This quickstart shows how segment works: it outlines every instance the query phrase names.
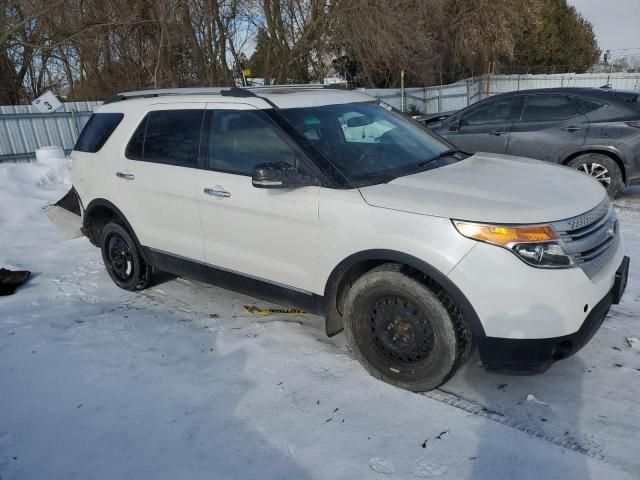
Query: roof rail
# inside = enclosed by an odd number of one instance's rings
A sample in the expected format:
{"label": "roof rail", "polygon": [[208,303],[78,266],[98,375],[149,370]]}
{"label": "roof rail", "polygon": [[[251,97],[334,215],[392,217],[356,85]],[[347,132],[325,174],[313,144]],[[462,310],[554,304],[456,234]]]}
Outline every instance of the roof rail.
{"label": "roof rail", "polygon": [[280,84],[276,85],[260,85],[256,86],[248,87],[249,90],[280,89],[347,89],[346,84]]}
{"label": "roof rail", "polygon": [[125,92],[120,92],[106,100],[104,103],[111,103],[126,100],[132,98],[148,98],[169,95],[196,95],[219,94],[226,87],[218,88],[203,87],[205,88],[177,88],[157,89],[141,90]]}
{"label": "roof rail", "polygon": [[104,103],[107,104],[134,98],[146,98],[175,95],[216,95],[236,97],[248,97],[257,96],[254,91],[266,90],[289,89],[345,89],[347,86],[340,84],[332,84],[328,85],[318,84],[294,84],[290,85],[269,85],[250,87],[246,88],[242,87],[207,87],[154,89],[123,92],[118,93],[107,99]]}

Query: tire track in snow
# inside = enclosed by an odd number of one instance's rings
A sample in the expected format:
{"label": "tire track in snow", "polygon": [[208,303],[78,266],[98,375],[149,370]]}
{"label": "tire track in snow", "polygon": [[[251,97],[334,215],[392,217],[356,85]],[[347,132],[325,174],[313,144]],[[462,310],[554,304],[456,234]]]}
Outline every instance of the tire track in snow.
{"label": "tire track in snow", "polygon": [[[464,398],[444,388],[440,388],[429,392],[422,393],[423,396],[466,412],[495,422],[529,435],[551,443],[562,448],[576,452],[598,460],[607,461],[602,454],[602,449],[599,445],[581,441],[571,435],[557,435],[546,432],[538,426],[502,413],[496,408],[492,408],[477,401]],[[138,293],[155,304],[161,304],[194,316],[208,316],[211,312],[206,308],[185,301],[166,291],[151,288]],[[188,284],[189,288],[205,291],[193,284]]]}
{"label": "tire track in snow", "polygon": [[508,416],[479,402],[467,399],[441,388],[428,392],[422,393],[422,395],[474,415],[485,418],[511,428],[569,450],[600,460],[606,460],[602,453],[602,448],[596,444],[590,445],[582,442],[570,435],[559,436],[548,433],[538,427]]}

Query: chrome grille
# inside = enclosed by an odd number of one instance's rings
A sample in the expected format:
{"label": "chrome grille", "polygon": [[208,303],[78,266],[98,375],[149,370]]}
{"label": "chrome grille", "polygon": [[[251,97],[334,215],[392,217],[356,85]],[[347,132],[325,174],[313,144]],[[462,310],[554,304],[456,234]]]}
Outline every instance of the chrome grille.
{"label": "chrome grille", "polygon": [[608,198],[595,208],[581,215],[564,220],[551,223],[561,237],[568,254],[572,256],[577,265],[591,278],[606,265],[616,252],[620,244],[620,235],[614,207]]}

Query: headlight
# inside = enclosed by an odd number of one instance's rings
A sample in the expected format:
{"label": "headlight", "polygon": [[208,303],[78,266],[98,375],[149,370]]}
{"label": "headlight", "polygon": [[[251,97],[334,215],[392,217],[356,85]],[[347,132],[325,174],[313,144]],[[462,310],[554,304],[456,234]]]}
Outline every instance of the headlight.
{"label": "headlight", "polygon": [[575,265],[572,257],[567,254],[557,233],[550,225],[522,226],[507,226],[478,224],[460,221],[453,221],[454,226],[465,237],[499,246],[508,249],[526,263],[533,266],[543,268],[568,268]]}

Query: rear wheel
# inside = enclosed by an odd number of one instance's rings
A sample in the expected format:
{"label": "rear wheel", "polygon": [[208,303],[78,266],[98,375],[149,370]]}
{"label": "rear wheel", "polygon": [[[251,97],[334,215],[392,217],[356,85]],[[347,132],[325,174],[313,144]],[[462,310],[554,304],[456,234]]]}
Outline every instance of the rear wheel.
{"label": "rear wheel", "polygon": [[601,185],[606,189],[608,194],[611,198],[615,198],[620,192],[624,185],[621,171],[617,163],[611,158],[603,154],[593,153],[587,153],[579,156],[569,162],[568,166],[576,169],[581,172],[589,175],[600,182]]}
{"label": "rear wheel", "polygon": [[144,289],[150,284],[152,269],[143,258],[136,242],[128,231],[118,223],[110,222],[102,229],[101,244],[101,250],[104,263],[108,273],[116,285],[123,289],[132,291]]}
{"label": "rear wheel", "polygon": [[358,359],[373,376],[396,386],[413,391],[427,391],[437,387],[449,379],[467,358],[471,348],[471,332],[457,307],[444,291],[436,287],[430,288],[404,273],[400,265],[386,264],[370,271],[357,280],[348,293],[345,303],[345,331],[349,342]]}

